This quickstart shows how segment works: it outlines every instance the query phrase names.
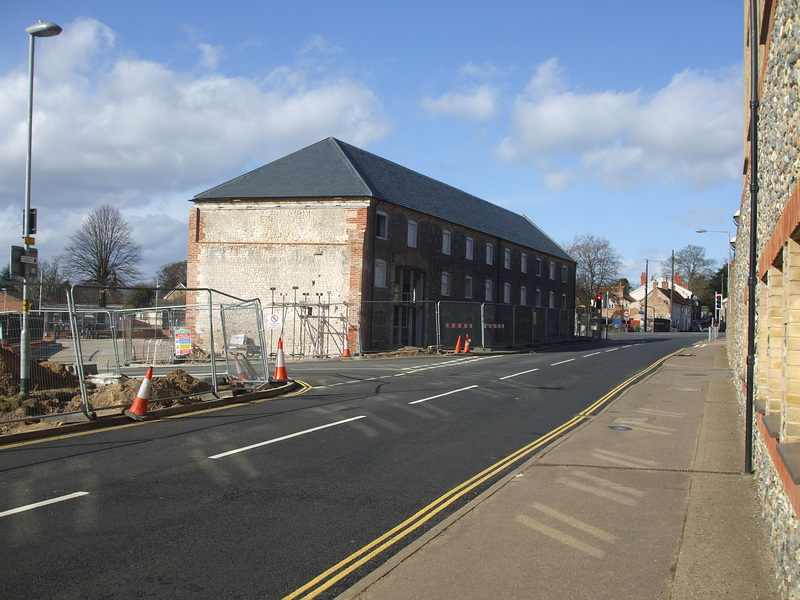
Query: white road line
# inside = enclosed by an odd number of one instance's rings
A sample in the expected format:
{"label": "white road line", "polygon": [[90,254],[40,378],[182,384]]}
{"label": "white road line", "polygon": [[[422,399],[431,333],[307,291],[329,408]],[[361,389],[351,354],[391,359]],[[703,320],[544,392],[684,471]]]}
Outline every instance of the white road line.
{"label": "white road line", "polygon": [[449,395],[463,391],[478,387],[478,384],[447,392],[437,395],[410,402],[409,401],[409,405],[413,405],[431,400]]}
{"label": "white road line", "polygon": [[540,370],[538,368],[534,368],[534,369],[529,370],[509,375],[500,378],[498,379],[503,380],[530,373]]}
{"label": "white road line", "polygon": [[619,348],[614,347],[616,348],[607,349],[605,352],[606,352],[606,353],[615,351],[619,349]]}
{"label": "white road line", "polygon": [[82,491],[35,503],[1,512],[0,513],[0,518],[23,512],[44,506],[68,500],[87,495],[90,493]]}
{"label": "white road line", "polygon": [[593,356],[598,355],[600,354],[599,350],[598,352],[594,352],[586,355],[583,355],[584,358]]}
{"label": "white road line", "polygon": [[275,443],[324,429],[361,419],[366,418],[366,415],[365,415],[355,417],[316,427],[259,443],[218,454],[208,457],[211,459],[217,459],[263,446]]}
{"label": "white road line", "polygon": [[571,362],[575,360],[574,357],[573,359],[569,359],[555,363],[554,363],[549,366],[555,366]]}

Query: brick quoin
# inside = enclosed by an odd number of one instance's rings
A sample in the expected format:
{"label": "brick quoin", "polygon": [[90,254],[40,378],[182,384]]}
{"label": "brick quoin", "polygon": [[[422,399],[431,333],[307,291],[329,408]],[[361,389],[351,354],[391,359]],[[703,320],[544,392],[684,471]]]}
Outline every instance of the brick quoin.
{"label": "brick quoin", "polygon": [[356,344],[357,316],[362,297],[363,273],[365,268],[363,246],[366,242],[366,235],[369,213],[369,208],[364,207],[348,211],[346,219],[348,227],[349,272],[348,290],[344,290],[345,300],[350,307],[349,321],[347,329],[348,345]]}

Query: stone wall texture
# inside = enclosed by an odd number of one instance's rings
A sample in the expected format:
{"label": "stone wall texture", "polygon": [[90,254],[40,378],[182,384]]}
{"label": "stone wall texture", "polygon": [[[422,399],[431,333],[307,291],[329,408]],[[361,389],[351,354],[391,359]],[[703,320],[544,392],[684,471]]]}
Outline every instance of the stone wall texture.
{"label": "stone wall texture", "polygon": [[[756,258],[757,266],[754,373],[756,402],[781,420],[779,439],[774,439],[763,425],[763,419],[757,414],[753,443],[753,461],[762,513],[768,528],[783,598],[800,598],[800,524],[797,517],[798,488],[791,480],[775,449],[779,443],[793,442],[798,424],[797,398],[792,381],[800,381],[800,367],[796,363],[798,346],[794,329],[790,323],[800,303],[800,287],[794,284],[794,269],[788,256],[794,252],[792,238],[797,238],[800,162],[800,0],[775,0],[765,4],[773,8],[758,25],[766,33],[759,48],[758,164]],[[741,407],[745,410],[748,342],[748,289],[751,210],[750,162],[744,182],[733,267],[728,351]],[[750,117],[749,46],[745,42],[745,136]],[[749,1],[745,1],[745,28],[749,27]],[[745,139],[745,156],[749,159],[750,145]],[[765,2],[760,0],[762,14]]]}

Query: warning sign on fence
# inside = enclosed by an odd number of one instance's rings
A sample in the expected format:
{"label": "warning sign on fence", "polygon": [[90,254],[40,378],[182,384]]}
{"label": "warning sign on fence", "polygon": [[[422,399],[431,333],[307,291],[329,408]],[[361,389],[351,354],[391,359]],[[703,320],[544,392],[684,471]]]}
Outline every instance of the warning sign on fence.
{"label": "warning sign on fence", "polygon": [[268,316],[268,329],[282,329],[283,323],[282,314],[278,313],[273,313]]}
{"label": "warning sign on fence", "polygon": [[174,351],[175,356],[182,356],[191,354],[191,331],[188,329],[176,329],[174,335],[175,353]]}

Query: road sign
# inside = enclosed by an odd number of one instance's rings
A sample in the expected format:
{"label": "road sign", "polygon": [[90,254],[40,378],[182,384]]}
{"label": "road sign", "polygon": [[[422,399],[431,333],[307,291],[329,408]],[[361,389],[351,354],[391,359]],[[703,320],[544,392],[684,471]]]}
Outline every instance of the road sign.
{"label": "road sign", "polygon": [[282,313],[273,313],[268,316],[268,329],[278,329],[278,330],[282,329],[283,324],[282,321]]}
{"label": "road sign", "polygon": [[27,249],[21,246],[11,246],[11,274],[14,275],[34,279],[38,276],[38,250],[34,248]]}

